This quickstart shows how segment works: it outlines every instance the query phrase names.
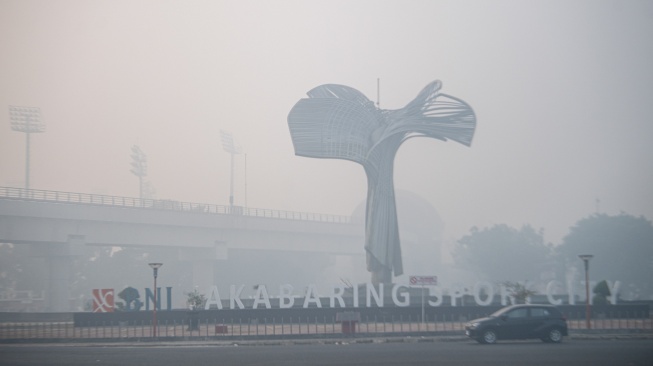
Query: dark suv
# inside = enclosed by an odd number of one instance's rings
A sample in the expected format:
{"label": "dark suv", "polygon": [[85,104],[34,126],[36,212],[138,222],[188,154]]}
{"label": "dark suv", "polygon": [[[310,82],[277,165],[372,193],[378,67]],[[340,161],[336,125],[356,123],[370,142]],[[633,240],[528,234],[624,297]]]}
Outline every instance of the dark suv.
{"label": "dark suv", "polygon": [[501,339],[540,339],[545,342],[558,343],[562,341],[563,337],[568,335],[567,322],[562,313],[554,306],[530,304],[526,305],[515,305],[506,307],[499,310],[487,317],[473,320],[465,324],[466,335],[480,343],[492,344]]}

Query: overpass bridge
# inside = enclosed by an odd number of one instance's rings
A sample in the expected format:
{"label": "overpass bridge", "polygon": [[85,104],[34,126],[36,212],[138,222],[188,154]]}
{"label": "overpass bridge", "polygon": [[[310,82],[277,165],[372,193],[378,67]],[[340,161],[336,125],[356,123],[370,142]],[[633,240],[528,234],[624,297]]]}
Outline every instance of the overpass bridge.
{"label": "overpass bridge", "polygon": [[0,187],[0,242],[31,245],[37,253],[48,261],[49,275],[46,297],[46,308],[50,311],[68,311],[69,280],[66,274],[78,246],[157,247],[184,248],[179,251],[181,259],[191,262],[193,267],[193,285],[203,288],[211,284],[215,261],[228,260],[234,250],[301,252],[319,253],[335,256],[363,256],[364,228],[362,222],[357,222],[348,216],[342,216],[230,206],[67,192]]}

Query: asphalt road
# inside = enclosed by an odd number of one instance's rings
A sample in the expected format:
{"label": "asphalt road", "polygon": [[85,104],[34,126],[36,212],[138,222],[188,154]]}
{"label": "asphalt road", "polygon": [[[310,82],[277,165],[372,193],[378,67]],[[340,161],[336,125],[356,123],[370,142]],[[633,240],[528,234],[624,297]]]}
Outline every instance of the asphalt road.
{"label": "asphalt road", "polygon": [[185,366],[210,365],[282,365],[286,366],[303,365],[481,365],[485,366],[536,365],[653,366],[653,339],[630,340],[567,340],[561,344],[548,344],[537,341],[503,342],[493,345],[481,345],[471,341],[457,341],[370,343],[332,344],[254,345],[241,346],[227,345],[190,345],[181,343],[170,345],[40,345],[0,345],[0,365],[139,365],[148,366],[181,365]]}

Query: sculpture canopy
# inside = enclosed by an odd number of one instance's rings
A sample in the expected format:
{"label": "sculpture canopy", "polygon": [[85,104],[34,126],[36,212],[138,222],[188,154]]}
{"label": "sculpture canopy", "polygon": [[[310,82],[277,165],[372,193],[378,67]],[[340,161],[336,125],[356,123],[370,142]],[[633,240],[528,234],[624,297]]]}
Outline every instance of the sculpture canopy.
{"label": "sculpture canopy", "polygon": [[357,90],[343,85],[328,84],[316,87],[307,93],[308,98],[300,99],[288,114],[288,123],[296,155],[308,157],[345,159],[359,163],[364,167],[368,182],[365,228],[365,245],[368,271],[372,272],[372,283],[391,283],[393,272],[396,277],[403,273],[393,181],[393,170],[394,158],[399,147],[408,138],[420,136],[430,137],[445,141],[452,140],[470,147],[476,126],[476,117],[471,107],[462,100],[440,92],[442,84],[439,80],[429,83],[405,108],[394,110],[379,109],[364,95]]}

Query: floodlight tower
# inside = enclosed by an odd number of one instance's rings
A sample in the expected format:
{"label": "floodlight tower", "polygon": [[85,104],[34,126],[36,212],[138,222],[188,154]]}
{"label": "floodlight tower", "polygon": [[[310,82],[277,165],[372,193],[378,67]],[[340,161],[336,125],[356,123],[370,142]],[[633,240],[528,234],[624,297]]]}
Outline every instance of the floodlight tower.
{"label": "floodlight tower", "polygon": [[133,174],[139,178],[139,198],[143,200],[143,179],[147,174],[147,157],[137,144],[131,147],[132,152],[131,154],[132,160],[131,164],[133,168],[130,170]]}
{"label": "floodlight tower", "polygon": [[233,191],[234,179],[234,157],[236,154],[240,154],[241,149],[236,147],[234,143],[233,137],[231,133],[223,130],[220,130],[223,149],[231,154],[230,181],[230,189],[229,204],[231,209],[233,209],[234,199]]}
{"label": "floodlight tower", "polygon": [[45,126],[41,119],[41,115],[40,108],[32,107],[9,106],[10,121],[12,130],[25,133],[26,137],[25,171],[25,190],[29,190],[30,184],[29,180],[30,174],[30,134],[42,132],[45,130]]}

